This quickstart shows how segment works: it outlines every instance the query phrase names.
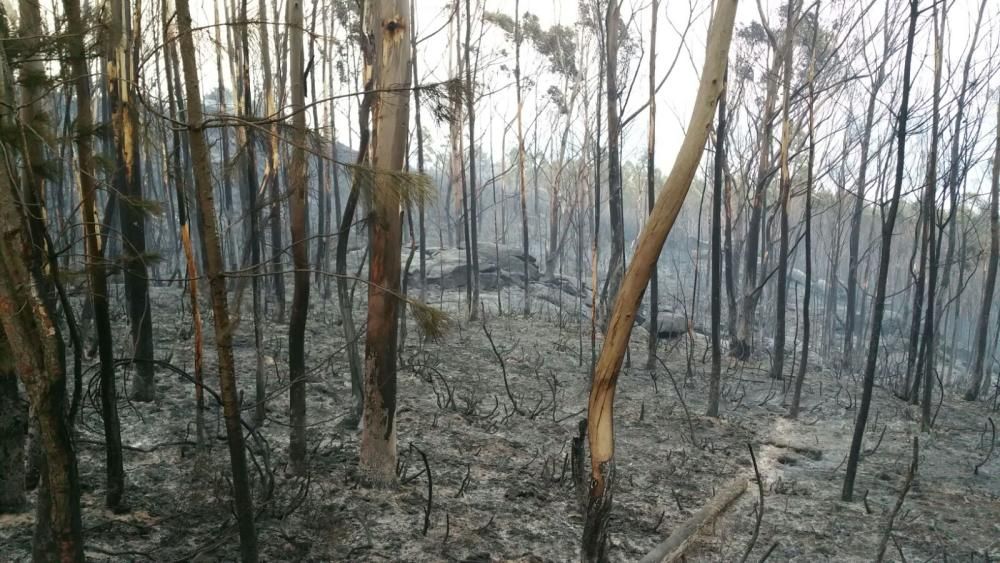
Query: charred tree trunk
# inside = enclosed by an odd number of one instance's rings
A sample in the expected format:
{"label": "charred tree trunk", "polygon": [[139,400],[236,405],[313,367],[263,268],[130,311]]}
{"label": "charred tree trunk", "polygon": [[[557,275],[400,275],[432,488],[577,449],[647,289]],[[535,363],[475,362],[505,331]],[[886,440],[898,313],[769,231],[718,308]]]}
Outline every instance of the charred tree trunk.
{"label": "charred tree trunk", "polygon": [[[814,26],[808,78],[807,116],[808,122],[808,148],[805,193],[804,224],[805,248],[805,283],[802,318],[803,328],[801,359],[795,379],[792,403],[789,409],[789,417],[794,419],[798,417],[801,401],[801,392],[808,366],[809,350],[811,335],[812,264],[812,199],[816,145],[815,134],[815,103],[816,99],[815,82],[816,67],[815,60],[818,33],[818,29]],[[817,5],[816,12],[817,19],[819,9]]]}
{"label": "charred tree trunk", "polygon": [[[264,0],[259,0],[258,9],[261,19],[259,29],[260,53],[262,68],[263,91],[265,115],[271,120],[270,134],[265,136],[265,143],[267,147],[267,158],[265,162],[264,175],[265,190],[270,201],[270,212],[267,220],[270,229],[271,249],[270,267],[272,272],[271,276],[277,307],[275,317],[279,320],[284,319],[285,305],[285,292],[283,268],[283,250],[281,227],[281,196],[279,186],[279,175],[280,165],[278,140],[280,136],[279,127],[279,111],[274,88],[268,31],[266,18],[267,8]],[[279,26],[279,18],[275,17],[274,27]],[[277,36],[274,43],[279,44]]]}
{"label": "charred tree trunk", "polygon": [[306,391],[305,348],[305,327],[308,315],[310,285],[308,239],[309,214],[308,209],[308,174],[305,147],[307,142],[305,117],[303,35],[304,18],[301,0],[290,0],[288,4],[289,68],[291,97],[290,108],[292,115],[292,158],[290,172],[289,212],[293,262],[295,267],[293,294],[288,336],[289,358],[289,372],[290,460],[293,473],[304,476],[306,470]]}
{"label": "charred tree trunk", "polygon": [[[350,373],[353,411],[354,422],[361,422],[364,410],[364,387],[363,364],[358,352],[359,338],[354,322],[353,314],[352,293],[347,275],[347,255],[349,238],[356,211],[360,188],[359,183],[360,176],[356,175],[346,202],[338,229],[336,253],[336,281],[339,307],[347,350]],[[374,97],[374,78],[370,73],[365,75],[364,94],[358,109],[359,141],[357,164],[362,166],[368,159],[370,136],[370,115]],[[360,45],[366,67],[373,66],[374,48],[366,37],[360,37]]]}
{"label": "charred tree trunk", "polygon": [[[137,99],[139,40],[137,26],[132,25],[131,0],[112,0],[111,5],[111,20],[107,59],[107,75],[116,162],[113,179],[114,187],[123,196],[118,198],[119,214],[123,242],[124,278],[136,372],[131,395],[134,401],[152,401],[155,396],[151,315],[148,292],[148,278],[145,261],[145,215],[140,205],[143,198],[142,190]],[[137,3],[135,16],[136,22],[142,21]]]}
{"label": "charred tree trunk", "polygon": [[736,358],[742,360],[749,359],[752,349],[752,336],[756,308],[759,297],[758,285],[759,250],[767,187],[773,174],[771,156],[771,151],[778,85],[779,66],[782,60],[781,52],[772,33],[768,29],[768,38],[774,52],[767,78],[767,87],[761,119],[758,160],[755,183],[751,197],[747,236],[744,244],[743,289],[738,308],[736,333],[731,335],[732,343],[730,353]]}
{"label": "charred tree trunk", "polygon": [[889,17],[890,6],[886,3],[885,26],[883,37],[883,57],[880,62],[870,89],[861,141],[861,158],[851,222],[849,240],[848,270],[843,353],[843,363],[847,365],[853,364],[855,336],[861,317],[857,314],[858,284],[858,271],[860,255],[860,243],[861,225],[864,207],[864,199],[867,187],[867,176],[870,153],[871,134],[873,129],[878,94],[886,78],[885,70],[893,37],[890,32]]}
{"label": "charred tree trunk", "polygon": [[[998,266],[1000,262],[1000,129],[998,129],[996,144],[993,157],[992,178],[990,197],[990,251],[983,292],[983,298],[977,321],[974,344],[974,355],[970,385],[964,396],[965,400],[974,401],[983,393],[987,392],[990,378],[984,378],[984,368],[989,330],[989,323],[994,297]],[[997,105],[997,115],[1000,120],[1000,101]]]}
{"label": "charred tree trunk", "polygon": [[529,283],[529,238],[527,204],[527,191],[525,165],[525,144],[523,126],[523,100],[520,50],[523,39],[521,35],[521,17],[519,9],[520,0],[515,0],[515,82],[517,109],[518,163],[518,178],[520,197],[522,236],[523,287],[523,313],[526,317],[531,314]]}
{"label": "charred tree trunk", "polygon": [[723,188],[726,164],[726,148],[725,141],[727,133],[726,97],[727,92],[725,83],[719,97],[717,122],[715,140],[715,152],[713,162],[713,182],[711,252],[711,371],[709,386],[707,416],[718,417],[721,385],[721,299],[722,273],[722,212]]}
{"label": "charred tree trunk", "polygon": [[90,75],[83,38],[84,28],[77,0],[64,0],[70,44],[69,65],[74,76],[77,100],[76,141],[80,171],[78,175],[84,228],[86,266],[98,340],[100,393],[106,448],[106,505],[114,510],[121,506],[124,492],[124,474],[120,428],[117,406],[117,389],[114,374],[114,355],[108,301],[108,291],[103,252],[99,232],[100,223],[96,211],[96,193],[97,189],[92,144],[93,126]]}
{"label": "charred tree trunk", "polygon": [[[425,173],[424,139],[421,116],[421,94],[418,67],[416,26],[412,25],[410,34],[411,64],[414,104],[414,125],[416,130],[417,152],[417,172],[421,175]],[[418,204],[419,268],[420,292],[420,300],[426,299],[426,240],[425,217],[425,203],[421,200]],[[410,0],[410,14],[414,12],[414,0]]]}
{"label": "charred tree trunk", "polygon": [[619,28],[620,24],[620,2],[609,1],[605,17],[606,83],[608,158],[608,186],[611,233],[611,244],[607,275],[601,298],[601,309],[605,324],[610,316],[612,305],[616,299],[625,269],[624,259],[625,251],[620,150],[621,125],[619,112],[618,69]]}
{"label": "charred tree trunk", "polygon": [[887,280],[892,254],[892,239],[904,180],[907,127],[911,81],[913,47],[919,13],[918,6],[919,0],[909,0],[910,11],[904,62],[904,68],[900,109],[897,115],[896,132],[896,158],[893,191],[882,228],[879,269],[873,305],[873,316],[864,374],[862,395],[848,458],[844,485],[842,491],[842,500],[846,502],[852,501],[855,480],[872,397],[885,305]]}
{"label": "charred tree trunk", "polygon": [[931,142],[927,175],[928,199],[930,206],[926,220],[929,227],[930,238],[929,242],[930,250],[928,275],[927,310],[922,341],[923,353],[921,360],[923,364],[922,369],[917,370],[917,379],[923,378],[924,387],[921,414],[921,432],[929,432],[931,421],[931,400],[935,377],[936,308],[937,289],[940,254],[941,250],[940,229],[934,222],[936,215],[934,203],[936,199],[936,186],[938,179],[938,157],[940,126],[941,87],[942,77],[942,38],[944,23],[944,11],[938,9],[937,4],[932,4],[932,15],[934,19],[934,80],[932,110]]}
{"label": "charred tree trunk", "polygon": [[472,294],[469,306],[469,320],[476,320],[478,316],[480,288],[478,241],[478,189],[476,169],[475,118],[475,76],[472,65],[472,26],[473,14],[470,0],[465,0],[466,10],[466,29],[464,62],[465,66],[466,82],[464,91],[468,117],[469,155],[468,167],[469,217],[470,240],[467,246],[471,253],[471,268]]}
{"label": "charred tree trunk", "polygon": [[[648,90],[649,118],[648,127],[646,175],[648,210],[651,214],[655,204],[655,166],[654,162],[655,150],[656,88],[656,53],[657,19],[660,1],[652,0],[650,27],[650,44]],[[709,416],[717,416],[717,400],[718,388],[715,367],[716,353],[718,349],[717,303],[719,278],[716,269],[716,253],[718,249],[714,246],[718,223],[715,213],[721,190],[717,190],[713,200],[712,310],[713,366],[708,410]],[[648,358],[646,368],[651,370],[655,368],[658,333],[657,319],[659,308],[658,263],[653,267],[650,279],[649,316]],[[717,136],[714,175],[715,188],[721,186],[720,173],[723,155],[722,141]],[[723,89],[723,98],[720,102],[718,135],[724,135],[724,118],[725,106]],[[714,411],[712,397],[716,398]]]}
{"label": "charred tree trunk", "polygon": [[774,345],[770,375],[772,379],[782,379],[784,375],[784,366],[786,331],[787,289],[789,242],[789,222],[788,209],[792,182],[789,151],[791,140],[790,94],[792,73],[792,60],[794,52],[794,43],[793,38],[797,21],[797,12],[798,8],[796,0],[789,0],[787,7],[788,19],[785,35],[782,98],[782,136],[780,158],[779,229],[780,227],[779,252],[777,269],[776,308]]}
{"label": "charred tree trunk", "polygon": [[257,561],[257,546],[252,495],[247,466],[233,354],[232,333],[220,240],[217,223],[211,176],[211,160],[202,125],[203,115],[198,67],[191,27],[192,23],[188,0],[176,0],[176,16],[188,111],[188,135],[191,152],[196,190],[203,218],[201,226],[206,253],[206,274],[209,279],[214,319],[216,345],[218,353],[219,380],[233,480],[235,513],[238,521],[241,557],[243,561]]}
{"label": "charred tree trunk", "polygon": [[[254,425],[258,427],[263,424],[266,413],[266,400],[267,396],[263,356],[264,352],[262,319],[261,318],[261,250],[260,211],[258,200],[259,188],[254,128],[247,124],[238,134],[241,138],[244,153],[246,170],[245,177],[244,195],[249,216],[247,241],[249,245],[252,301],[252,320],[256,355],[255,370],[255,396]],[[250,123],[253,105],[250,75],[250,24],[248,18],[248,0],[242,0],[240,6],[240,19],[244,24],[240,30],[240,45],[241,51],[239,83],[243,102],[239,106],[245,120]]]}

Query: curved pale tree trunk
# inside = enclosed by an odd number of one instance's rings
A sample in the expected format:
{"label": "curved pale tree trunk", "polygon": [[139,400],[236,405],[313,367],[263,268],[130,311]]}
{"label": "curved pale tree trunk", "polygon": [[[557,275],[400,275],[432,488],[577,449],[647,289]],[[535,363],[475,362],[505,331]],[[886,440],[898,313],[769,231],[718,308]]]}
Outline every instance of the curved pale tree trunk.
{"label": "curved pale tree trunk", "polygon": [[634,319],[653,268],[678,214],[695,175],[712,123],[717,101],[723,88],[730,44],[738,0],[719,0],[709,31],[704,65],[693,111],[682,144],[670,173],[661,189],[655,206],[640,234],[632,262],[624,278],[609,320],[606,337],[594,370],[588,406],[587,428],[591,458],[590,491],[583,537],[582,555],[585,562],[605,559],[607,551],[607,525],[611,509],[615,475],[613,409],[616,383],[634,323]]}

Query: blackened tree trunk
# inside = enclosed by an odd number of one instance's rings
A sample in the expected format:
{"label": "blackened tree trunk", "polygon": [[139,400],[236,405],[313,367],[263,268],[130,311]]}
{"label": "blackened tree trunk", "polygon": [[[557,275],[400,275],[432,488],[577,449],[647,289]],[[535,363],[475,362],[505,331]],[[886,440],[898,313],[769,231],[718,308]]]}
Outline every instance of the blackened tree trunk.
{"label": "blackened tree trunk", "polygon": [[892,256],[892,239],[904,180],[906,144],[913,48],[919,14],[918,5],[920,0],[909,0],[910,7],[900,109],[897,115],[896,132],[896,158],[893,190],[882,227],[879,269],[874,296],[872,325],[864,373],[862,396],[848,457],[845,480],[842,492],[842,501],[852,502],[855,481],[873,390],[884,314],[888,273]]}
{"label": "blackened tree trunk", "polygon": [[[647,138],[647,151],[646,174],[648,210],[651,213],[655,205],[655,166],[654,162],[655,152],[656,84],[656,55],[657,19],[660,1],[652,0],[651,6],[648,93],[649,116]],[[651,370],[655,368],[658,333],[657,320],[659,308],[658,297],[658,264],[653,267],[650,277],[648,355],[646,368]],[[717,140],[716,149],[714,182],[720,187],[719,170],[722,156],[721,142]],[[718,391],[717,386],[710,386],[708,415],[717,417],[717,399],[714,416],[712,405],[712,390]],[[715,355],[718,348],[718,340],[713,339],[713,378],[710,385],[715,385]],[[716,300],[717,286],[713,285],[712,301],[713,323],[716,321]],[[724,130],[724,101],[720,101],[720,129]],[[712,283],[716,284],[720,281],[715,275],[715,246],[713,246],[713,274]],[[717,219],[714,215],[716,200],[713,201],[713,238],[716,233]],[[718,325],[713,324],[713,332]],[[713,338],[718,337],[714,331]]]}
{"label": "blackened tree trunk", "polygon": [[[811,330],[812,266],[812,199],[816,143],[815,136],[815,103],[816,99],[815,82],[816,69],[815,64],[818,28],[813,26],[813,34],[808,79],[807,117],[808,121],[808,148],[805,193],[804,225],[805,247],[805,286],[803,299],[802,320],[803,324],[801,358],[794,384],[793,398],[789,410],[789,417],[794,419],[798,417],[801,400],[801,393],[808,365]],[[817,20],[819,9],[817,5],[816,12]]]}
{"label": "blackened tree trunk", "polygon": [[198,64],[191,27],[192,23],[188,0],[176,0],[176,15],[185,89],[188,106],[188,135],[194,171],[195,188],[202,213],[201,229],[206,251],[206,274],[209,279],[213,310],[221,395],[231,465],[234,494],[234,510],[237,518],[240,540],[241,560],[253,562],[257,560],[257,546],[252,495],[247,465],[232,345],[232,324],[230,320],[223,261],[211,177],[211,159],[202,124],[203,118],[202,99],[198,74]]}
{"label": "blackened tree trunk", "polygon": [[861,224],[865,205],[864,200],[867,187],[867,175],[870,156],[871,134],[874,126],[875,112],[878,94],[886,79],[886,67],[892,38],[888,18],[889,5],[886,4],[883,56],[878,65],[870,90],[861,140],[861,154],[849,235],[848,266],[846,305],[844,325],[843,364],[853,365],[854,347],[860,316],[858,312],[858,271],[860,255],[860,246]]}
{"label": "blackened tree trunk", "polygon": [[611,0],[608,4],[605,17],[606,83],[608,158],[608,189],[611,235],[611,243],[607,274],[601,297],[601,311],[606,323],[619,290],[625,270],[624,259],[625,249],[623,215],[622,184],[620,150],[621,124],[619,110],[618,71],[618,58],[620,15],[620,2]]}
{"label": "blackened tree trunk", "polygon": [[[422,175],[425,171],[424,142],[421,115],[421,93],[418,68],[416,25],[412,25],[410,34],[411,64],[414,104],[414,125],[416,130],[417,154],[417,172]],[[420,295],[421,300],[426,299],[426,241],[425,218],[425,202],[421,200],[418,204],[419,267]],[[410,0],[410,13],[414,13],[414,0]]]}
{"label": "blackened tree trunk", "polygon": [[[358,352],[358,335],[354,322],[353,314],[352,293],[347,275],[347,255],[350,233],[358,202],[360,176],[356,175],[346,202],[338,229],[335,263],[338,302],[347,350],[350,373],[354,422],[360,422],[364,409],[364,385],[362,361]],[[358,109],[359,142],[356,164],[363,165],[368,159],[370,132],[371,107],[374,97],[374,77],[369,74],[363,86],[364,94]],[[366,67],[373,66],[373,46],[365,35],[358,38]]]}
{"label": "blackened tree trunk", "polygon": [[721,385],[721,302],[722,270],[722,212],[723,188],[726,164],[725,141],[727,133],[726,96],[726,86],[725,84],[719,98],[713,165],[713,182],[711,252],[711,373],[709,385],[707,416],[718,417]]}
{"label": "blackened tree trunk", "polygon": [[372,65],[364,72],[374,80],[375,101],[372,105],[373,132],[369,154],[374,176],[371,219],[369,224],[370,252],[368,303],[368,326],[365,355],[364,421],[360,450],[360,469],[372,483],[382,487],[396,482],[396,363],[401,257],[401,227],[399,190],[392,183],[401,181],[399,176],[390,172],[401,171],[404,165],[409,118],[410,44],[406,37],[411,22],[407,0],[381,2],[370,1],[366,11],[366,28],[373,50]]}
{"label": "blackened tree trunk", "polygon": [[524,317],[530,315],[529,266],[529,237],[526,187],[525,156],[525,144],[523,126],[523,102],[520,49],[523,38],[521,32],[521,17],[519,9],[520,0],[515,0],[515,84],[517,108],[518,164],[518,178],[520,197],[522,236],[523,287],[523,311]]}
{"label": "blackened tree trunk", "polygon": [[242,143],[246,170],[243,192],[249,217],[246,240],[250,247],[250,263],[252,302],[252,321],[256,354],[255,369],[255,398],[254,421],[255,426],[262,426],[266,413],[266,375],[264,369],[264,353],[263,332],[261,314],[261,256],[260,208],[258,201],[258,175],[254,128],[250,123],[253,105],[250,75],[250,24],[248,20],[248,0],[242,0],[240,4],[240,20],[243,24],[240,29],[240,84],[242,103],[238,105],[247,125],[237,132]]}
{"label": "blackened tree trunk", "polygon": [[[140,206],[143,198],[139,137],[141,128],[138,119],[138,81],[139,31],[132,25],[131,0],[113,0],[110,7],[111,15],[107,59],[107,88],[110,105],[116,164],[113,177],[114,188],[124,197],[117,198],[123,243],[124,267],[124,281],[136,371],[131,396],[134,401],[152,401],[155,396],[151,313],[148,292],[148,278],[145,261],[145,215]],[[136,21],[140,20],[139,6],[136,2]]]}
{"label": "blackened tree trunk", "polygon": [[476,167],[475,121],[475,77],[472,64],[472,26],[473,14],[470,0],[465,0],[466,10],[466,21],[465,54],[464,59],[466,79],[464,92],[468,116],[469,153],[468,170],[469,215],[468,220],[470,236],[467,246],[471,254],[471,273],[472,289],[471,300],[469,304],[469,320],[476,320],[478,316],[480,288],[478,241],[478,190]]}
{"label": "blackened tree trunk", "polygon": [[[314,64],[308,69],[309,79],[309,90],[312,100],[312,121],[315,132],[314,136],[317,190],[317,222],[316,253],[314,263],[314,276],[317,290],[321,290],[322,275],[326,270],[326,262],[329,233],[329,202],[330,192],[328,178],[325,172],[322,137],[319,132],[321,127],[319,108],[321,104],[316,101],[321,98],[316,85],[316,77],[320,64],[315,55],[317,38],[316,33],[316,24],[317,16],[322,8],[321,3],[317,0],[313,0],[309,46],[309,60]],[[326,29],[326,11],[324,11],[323,22],[323,29]],[[294,290],[293,292],[293,309],[294,307]],[[324,84],[329,79],[324,78]]]}
{"label": "blackened tree trunk", "polygon": [[940,126],[941,87],[942,75],[942,39],[944,23],[944,11],[938,9],[937,4],[933,4],[934,32],[934,79],[932,111],[931,143],[928,158],[927,187],[930,206],[926,219],[929,229],[929,242],[930,250],[928,274],[927,310],[922,339],[923,354],[921,358],[923,368],[917,370],[917,379],[923,378],[923,396],[921,412],[921,432],[929,432],[931,421],[931,401],[935,375],[936,309],[937,287],[941,246],[939,227],[934,223],[935,215],[936,186],[938,179],[938,157]]}
{"label": "blackened tree trunk", "polygon": [[[974,355],[970,385],[964,396],[965,400],[972,401],[977,399],[980,393],[986,392],[990,378],[984,378],[984,367],[989,329],[989,321],[994,298],[998,266],[1000,262],[1000,129],[998,129],[993,159],[991,192],[990,193],[990,251],[983,292],[983,298],[976,326]],[[997,115],[1000,120],[1000,101],[997,105]]]}
{"label": "blackened tree trunk", "polygon": [[[266,0],[259,0],[259,12],[261,19],[259,27],[263,90],[265,114],[271,120],[270,134],[265,136],[265,144],[267,148],[267,158],[265,162],[264,177],[266,192],[270,200],[270,210],[268,221],[270,230],[271,254],[270,266],[272,273],[271,277],[277,306],[275,317],[280,320],[284,318],[285,304],[285,292],[283,268],[283,248],[281,228],[281,197],[278,183],[280,164],[278,140],[280,136],[278,115],[279,111],[274,89],[269,40],[268,39],[268,23],[263,15],[267,13]],[[279,18],[275,17],[274,27],[279,26]],[[278,44],[277,36],[274,43]]]}
{"label": "blackened tree trunk", "polygon": [[[200,302],[198,295],[198,277],[197,263],[190,222],[187,182],[181,163],[181,158],[183,147],[181,135],[177,128],[172,128],[171,152],[167,159],[177,202],[178,223],[185,264],[189,301],[191,306],[194,347],[195,409],[196,439],[199,446],[203,445],[205,436],[204,417],[203,354],[203,332]],[[167,85],[168,108],[171,119],[181,120],[178,110],[179,99],[175,96],[174,71],[175,56],[173,56],[175,35],[169,22],[172,18],[167,9],[167,0],[161,0],[161,12],[164,39],[168,39],[166,52],[164,57]]]}
{"label": "blackened tree trunk", "polygon": [[757,170],[750,202],[748,229],[744,244],[743,289],[739,304],[737,320],[736,333],[731,335],[732,343],[730,353],[737,359],[745,360],[749,358],[752,350],[752,336],[755,314],[760,292],[757,288],[758,279],[760,237],[761,233],[767,187],[773,174],[771,150],[778,88],[778,80],[779,66],[782,60],[781,53],[772,32],[768,30],[768,39],[774,52],[767,76],[767,86],[761,119]]}
{"label": "blackened tree trunk", "polygon": [[289,394],[290,432],[290,460],[293,473],[304,476],[306,469],[306,401],[305,328],[308,312],[310,285],[308,238],[309,215],[308,210],[308,174],[305,147],[307,142],[305,118],[303,32],[304,19],[301,0],[289,0],[288,5],[289,62],[291,94],[290,107],[292,114],[293,142],[290,181],[289,211],[293,262],[295,267],[293,294],[288,336],[290,389]]}
{"label": "blackened tree trunk", "polygon": [[788,209],[792,182],[789,151],[791,140],[790,94],[792,73],[792,60],[794,52],[794,36],[798,9],[796,0],[789,0],[787,11],[788,15],[783,58],[784,62],[782,94],[782,135],[780,157],[779,227],[780,231],[777,273],[776,310],[774,345],[770,375],[772,379],[782,379],[784,375],[784,366],[786,331],[787,285],[789,242],[789,222]]}
{"label": "blackened tree trunk", "polygon": [[95,326],[98,338],[99,375],[106,458],[106,505],[115,510],[122,504],[124,489],[124,474],[120,428],[117,407],[117,390],[114,374],[114,355],[108,301],[106,271],[99,231],[100,224],[96,211],[96,189],[95,161],[92,146],[93,125],[90,76],[83,36],[84,29],[78,0],[64,0],[69,38],[69,65],[74,78],[77,99],[76,142],[80,172],[79,176],[85,243],[85,253],[90,290],[89,294],[94,312]]}

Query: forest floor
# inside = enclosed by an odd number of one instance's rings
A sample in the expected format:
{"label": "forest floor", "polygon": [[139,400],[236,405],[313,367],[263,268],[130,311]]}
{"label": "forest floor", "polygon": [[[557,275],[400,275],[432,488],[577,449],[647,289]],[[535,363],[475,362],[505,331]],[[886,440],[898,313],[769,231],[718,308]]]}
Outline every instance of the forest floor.
{"label": "forest floor", "polygon": [[[498,351],[492,349],[481,322],[455,322],[441,340],[423,342],[412,320],[400,358],[397,415],[401,485],[392,491],[366,489],[357,476],[359,433],[346,419],[350,401],[348,369],[334,300],[323,304],[315,289],[307,333],[309,473],[304,479],[287,474],[287,325],[269,320],[264,332],[271,398],[267,420],[251,442],[261,558],[270,561],[576,561],[583,522],[567,457],[587,402],[590,354],[589,322],[563,321],[539,300],[531,318],[488,311],[486,324]],[[610,524],[612,560],[639,560],[734,477],[750,481],[746,491],[687,553],[689,561],[739,561],[752,537],[759,500],[748,445],[755,451],[764,487],[764,509],[759,534],[748,561],[872,561],[907,474],[915,434],[920,438],[919,471],[893,527],[887,558],[907,561],[1000,560],[1000,450],[974,472],[991,450],[987,405],[966,403],[950,390],[943,396],[932,433],[919,435],[919,412],[880,387],[876,391],[853,503],[839,500],[859,394],[860,378],[828,370],[813,356],[804,387],[802,416],[797,420],[786,419],[786,382],[767,377],[768,355],[735,365],[726,357],[721,417],[705,418],[709,363],[703,335],[662,341],[657,369],[646,371],[646,332],[634,330],[630,366],[622,371],[615,404],[617,485]],[[206,456],[194,448],[193,386],[168,370],[159,370],[156,403],[121,403],[129,511],[118,515],[103,508],[103,449],[100,418],[89,396],[77,430],[87,558],[94,560],[216,561],[238,559],[238,544],[230,504],[228,460],[219,409],[213,405],[206,415],[210,438]],[[190,374],[194,362],[186,303],[178,288],[153,288],[158,355]],[[29,560],[33,513],[0,516],[0,561]],[[255,355],[247,303],[235,341],[238,375],[251,419]],[[217,387],[215,353],[206,320],[205,374],[209,387]],[[508,395],[498,355],[502,357],[512,397]],[[457,300],[444,305],[459,317]],[[428,473],[417,449],[427,455]],[[122,316],[114,324],[125,332]]]}

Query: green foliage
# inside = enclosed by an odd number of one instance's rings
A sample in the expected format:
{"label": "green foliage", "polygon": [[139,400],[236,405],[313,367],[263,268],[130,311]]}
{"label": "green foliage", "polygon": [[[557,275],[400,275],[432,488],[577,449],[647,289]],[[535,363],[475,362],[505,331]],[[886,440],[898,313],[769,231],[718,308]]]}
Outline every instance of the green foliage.
{"label": "green foliage", "polygon": [[381,198],[387,197],[390,193],[399,198],[401,207],[417,206],[432,200],[436,192],[429,175],[373,168],[368,166],[353,164],[342,164],[353,172],[354,183],[358,190],[363,202],[371,209],[375,209]]}
{"label": "green foliage", "polygon": [[519,36],[515,37],[517,22],[508,15],[498,12],[487,12],[484,17],[486,21],[502,29],[510,40],[517,44],[521,44],[526,38],[537,52],[547,58],[552,72],[568,76],[574,76],[578,73],[575,62],[577,45],[573,28],[557,24],[545,30],[541,25],[537,16],[529,12],[525,12],[521,19]]}

